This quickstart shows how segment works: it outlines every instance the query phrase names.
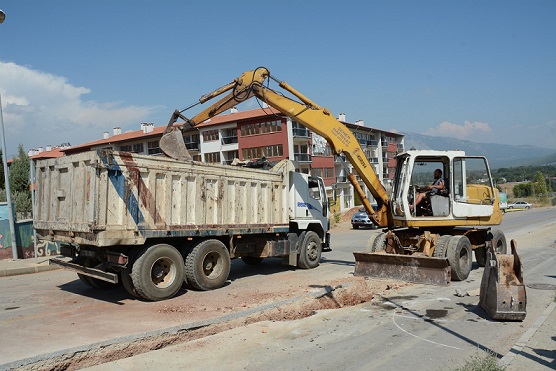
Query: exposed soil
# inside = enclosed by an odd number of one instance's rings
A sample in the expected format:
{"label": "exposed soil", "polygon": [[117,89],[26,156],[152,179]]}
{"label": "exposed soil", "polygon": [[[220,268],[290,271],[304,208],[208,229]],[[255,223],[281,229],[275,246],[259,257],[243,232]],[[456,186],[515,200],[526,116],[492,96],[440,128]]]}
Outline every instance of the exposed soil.
{"label": "exposed soil", "polygon": [[[366,280],[361,277],[352,277],[342,282],[332,282],[330,287],[325,288],[327,292],[323,296],[306,295],[288,304],[223,323],[218,323],[197,328],[180,330],[174,333],[170,333],[159,336],[146,337],[138,340],[123,342],[92,348],[86,351],[68,354],[29,365],[19,369],[26,370],[75,370],[121,359],[184,342],[199,339],[241,326],[263,321],[287,321],[299,319],[314,315],[318,310],[334,309],[353,306],[370,301],[377,294],[396,288],[386,281],[374,280]],[[164,314],[187,314],[190,309],[176,306],[162,305],[157,311]],[[269,293],[263,293],[262,298],[266,297],[276,300],[276,292],[271,298]],[[249,303],[237,303],[241,309],[248,307]],[[258,300],[257,305],[262,304]],[[228,302],[227,305],[235,305]]]}

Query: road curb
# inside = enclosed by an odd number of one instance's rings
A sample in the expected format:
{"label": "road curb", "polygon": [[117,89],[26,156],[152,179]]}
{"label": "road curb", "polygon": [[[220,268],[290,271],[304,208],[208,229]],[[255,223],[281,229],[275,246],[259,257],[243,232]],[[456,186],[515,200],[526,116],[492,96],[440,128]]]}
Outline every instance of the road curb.
{"label": "road curb", "polygon": [[509,350],[507,354],[498,361],[498,365],[502,367],[508,367],[515,357],[520,355],[522,350],[526,346],[528,341],[534,336],[537,331],[544,323],[556,308],[556,303],[553,302],[546,308],[538,319],[534,323],[518,340],[513,347]]}
{"label": "road curb", "polygon": [[60,267],[48,265],[42,265],[35,264],[27,266],[21,267],[0,268],[0,277],[4,277],[20,275],[30,274],[48,271],[60,269]]}

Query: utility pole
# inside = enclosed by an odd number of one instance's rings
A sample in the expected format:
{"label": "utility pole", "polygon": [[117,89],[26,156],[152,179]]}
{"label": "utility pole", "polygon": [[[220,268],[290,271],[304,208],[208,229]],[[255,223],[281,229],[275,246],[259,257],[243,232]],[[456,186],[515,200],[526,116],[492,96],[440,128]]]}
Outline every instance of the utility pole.
{"label": "utility pole", "polygon": [[[9,184],[9,173],[7,163],[6,143],[5,138],[4,129],[3,114],[2,109],[1,94],[0,97],[0,126],[2,138],[2,154],[4,170],[5,182],[5,187],[7,199],[9,225],[10,229],[12,248],[12,255],[13,259],[18,259],[15,231],[13,213],[13,209],[11,199]],[[5,14],[0,8],[0,23],[3,23],[5,19]]]}

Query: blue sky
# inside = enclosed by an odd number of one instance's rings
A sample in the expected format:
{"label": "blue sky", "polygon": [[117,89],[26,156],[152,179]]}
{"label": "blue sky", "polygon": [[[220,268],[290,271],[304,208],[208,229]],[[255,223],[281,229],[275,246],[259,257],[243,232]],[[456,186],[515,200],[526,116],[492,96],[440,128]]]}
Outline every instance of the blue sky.
{"label": "blue sky", "polygon": [[[141,122],[152,122],[157,126],[166,124],[174,109],[188,106],[201,96],[231,81],[245,71],[263,66],[320,105],[329,108],[334,115],[345,113],[348,121],[364,120],[366,126],[387,130],[453,137],[484,143],[530,144],[556,150],[556,1],[539,1],[254,1],[68,1],[0,0],[0,7],[7,15],[0,27],[0,86],[8,156],[14,155],[20,142],[26,150],[69,142],[74,145],[102,138],[102,133],[118,125],[123,131],[139,129]],[[240,110],[259,106],[253,101],[240,106]],[[191,116],[199,110],[185,113]]]}

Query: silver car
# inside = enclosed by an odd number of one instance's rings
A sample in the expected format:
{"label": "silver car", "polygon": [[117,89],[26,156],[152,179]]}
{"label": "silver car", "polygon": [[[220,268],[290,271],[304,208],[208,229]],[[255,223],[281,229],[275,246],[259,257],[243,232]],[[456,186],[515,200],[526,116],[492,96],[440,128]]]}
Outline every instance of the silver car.
{"label": "silver car", "polygon": [[507,205],[508,210],[509,209],[530,209],[532,206],[533,205],[529,203],[524,201],[518,201]]}
{"label": "silver car", "polygon": [[[366,212],[365,208],[360,208],[359,211],[354,214],[351,219],[352,228],[354,229],[358,229],[360,227],[370,227],[375,230],[376,226],[371,220]],[[376,206],[374,204],[372,208],[376,210]]]}

